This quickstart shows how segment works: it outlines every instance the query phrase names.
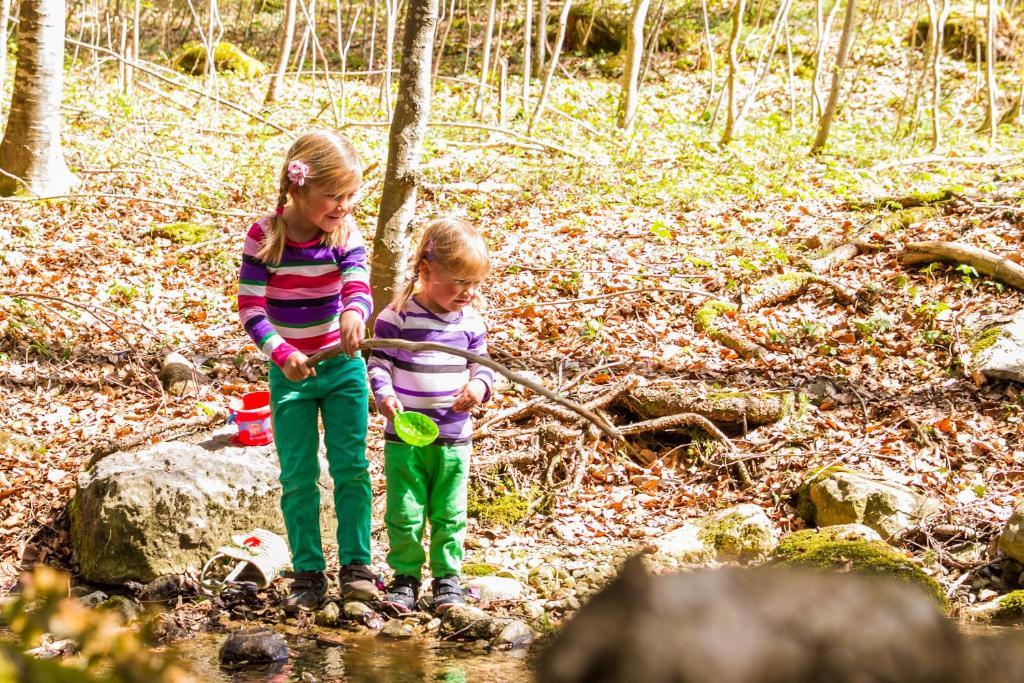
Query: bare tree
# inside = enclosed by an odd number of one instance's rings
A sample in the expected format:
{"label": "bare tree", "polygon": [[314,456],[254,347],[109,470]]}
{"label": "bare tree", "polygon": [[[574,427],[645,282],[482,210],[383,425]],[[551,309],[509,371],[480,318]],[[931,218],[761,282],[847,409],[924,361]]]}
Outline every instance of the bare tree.
{"label": "bare tree", "polygon": [[[385,62],[383,78],[381,82],[380,101],[386,112],[390,115],[392,109],[391,92],[391,73],[394,66],[394,45],[397,27],[399,8],[399,0],[384,0],[386,12],[385,57]],[[434,20],[436,24],[436,9]]]}
{"label": "bare tree", "polygon": [[455,0],[451,0],[450,5],[446,13],[446,19],[443,32],[437,48],[434,53],[432,73],[433,78],[436,79],[439,72],[440,66],[444,53],[448,35],[455,20],[455,14],[456,4]]}
{"label": "bare tree", "polygon": [[285,20],[279,48],[278,60],[274,75],[270,82],[264,103],[269,104],[274,102],[277,98],[286,72],[293,40],[296,21],[296,4],[298,0],[287,0],[285,7]]}
{"label": "bare tree", "polygon": [[0,195],[11,195],[24,188],[37,196],[53,196],[64,194],[77,181],[65,162],[60,137],[64,58],[65,4],[62,0],[21,0],[17,35],[17,63],[11,104],[3,139],[0,143]]}
{"label": "bare tree", "polygon": [[856,9],[857,0],[847,0],[846,11],[836,61],[829,98],[819,124],[817,135],[811,150],[812,155],[818,153],[826,143],[838,104],[843,74],[855,31]]}
{"label": "bare tree", "polygon": [[998,6],[996,0],[988,0],[987,7],[986,30],[986,72],[987,110],[985,122],[983,123],[982,130],[989,129],[989,146],[995,146],[998,120],[997,111],[998,86],[996,81],[994,69],[995,53],[994,47],[998,17]]}
{"label": "bare tree", "polygon": [[745,0],[735,0],[732,16],[732,28],[730,36],[728,49],[729,53],[729,70],[726,82],[726,89],[728,102],[727,107],[727,118],[721,141],[721,145],[727,145],[732,139],[734,131],[736,112],[736,90],[739,67],[738,48],[745,8]]}
{"label": "bare tree", "polygon": [[536,32],[535,59],[535,69],[538,75],[544,72],[544,69],[547,62],[547,32],[548,16],[550,4],[550,0],[538,0],[538,7]]}
{"label": "bare tree", "polygon": [[834,0],[826,18],[822,16],[822,0],[816,0],[816,54],[811,84],[811,114],[810,119],[812,123],[820,116],[824,109],[820,89],[820,71],[825,59],[825,55],[827,51],[832,24],[839,5],[839,0]]}
{"label": "bare tree", "polygon": [[626,62],[622,77],[622,88],[617,117],[617,127],[627,129],[632,127],[638,104],[638,83],[644,44],[644,27],[649,6],[651,0],[635,0],[627,39]]}
{"label": "bare tree", "polygon": [[525,0],[524,36],[523,45],[523,58],[522,109],[524,113],[528,110],[529,93],[531,74],[531,58],[532,14],[533,0]]}
{"label": "bare tree", "polygon": [[483,112],[482,102],[487,84],[489,79],[490,63],[494,26],[495,22],[496,0],[489,0],[487,20],[484,37],[483,51],[479,86],[475,99],[474,108],[478,115]]}
{"label": "bare tree", "polygon": [[8,26],[10,18],[11,0],[0,0],[0,91],[2,91],[6,75],[6,66],[8,38]]}
{"label": "bare tree", "polygon": [[438,11],[438,0],[408,0],[404,33],[398,95],[389,135],[388,162],[385,174],[374,246],[371,279],[375,310],[380,311],[393,297],[405,275],[409,243],[408,228],[414,213],[418,180],[418,169],[430,108],[432,51]]}
{"label": "bare tree", "polygon": [[540,118],[558,62],[565,35],[569,13],[573,0],[565,0],[560,17],[558,31],[555,43],[537,103],[527,128],[527,134],[531,133],[534,126]]}
{"label": "bare tree", "polygon": [[[946,23],[950,10],[950,0],[938,0],[939,4],[934,16],[935,35],[932,59],[932,76],[933,80],[932,99],[932,136],[931,151],[935,152],[941,147],[941,130],[940,113],[941,91],[941,63],[943,51],[943,37]],[[930,0],[930,4],[936,1]]]}
{"label": "bare tree", "polygon": [[716,70],[714,48],[709,27],[707,0],[701,0],[702,14],[706,47],[708,53],[709,65],[709,76],[710,82],[708,99],[704,109],[705,112],[709,109],[714,98],[716,86]]}

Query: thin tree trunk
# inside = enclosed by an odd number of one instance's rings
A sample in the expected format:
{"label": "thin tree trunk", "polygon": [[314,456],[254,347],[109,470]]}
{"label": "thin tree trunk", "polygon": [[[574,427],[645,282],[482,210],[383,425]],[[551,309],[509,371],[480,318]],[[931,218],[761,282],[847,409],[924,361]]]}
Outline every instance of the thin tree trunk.
{"label": "thin tree trunk", "polygon": [[735,0],[732,19],[732,28],[729,43],[729,70],[726,85],[727,96],[728,100],[727,107],[727,118],[720,144],[725,145],[730,143],[733,137],[736,113],[736,84],[739,68],[738,49],[739,39],[742,29],[742,23],[745,10],[745,0]]}
{"label": "thin tree trunk", "polygon": [[950,11],[950,5],[949,0],[937,0],[941,3],[938,9],[935,24],[935,33],[936,37],[934,42],[932,66],[933,85],[932,96],[932,135],[931,152],[937,152],[941,146],[941,128],[940,115],[941,93],[941,63],[943,51],[943,43],[944,27]]}
{"label": "thin tree trunk", "polygon": [[758,58],[750,88],[744,97],[735,125],[738,127],[756,98],[757,93],[764,80],[771,68],[771,64],[780,34],[780,30],[783,23],[788,23],[788,18],[791,7],[791,0],[782,0],[766,41],[766,45]]}
{"label": "thin tree trunk", "polygon": [[638,82],[641,65],[644,42],[644,27],[649,6],[651,0],[635,0],[630,25],[630,29],[627,35],[626,64],[622,75],[621,92],[617,118],[617,127],[625,129],[631,128],[637,111],[638,89]]}
{"label": "thin tree trunk", "polygon": [[342,125],[345,124],[347,113],[347,100],[345,88],[347,71],[347,56],[350,50],[356,26],[363,6],[360,5],[355,8],[349,31],[349,35],[340,52],[342,62],[341,65],[341,115]]}
{"label": "thin tree trunk", "polygon": [[572,4],[572,0],[565,0],[559,20],[559,26],[555,45],[553,49],[539,98],[527,128],[527,134],[529,135],[539,119],[555,72],[563,43],[570,9]]}
{"label": "thin tree trunk", "polygon": [[434,53],[432,73],[432,78],[436,79],[439,72],[441,62],[443,58],[445,48],[448,36],[455,19],[455,0],[451,0],[444,28],[438,47]]}
{"label": "thin tree trunk", "polygon": [[790,127],[791,131],[795,127],[796,105],[796,99],[794,81],[794,68],[792,44],[788,22],[788,18],[784,26],[784,32],[786,44],[787,68],[787,85],[790,104]]}
{"label": "thin tree trunk", "polygon": [[547,28],[549,8],[549,0],[538,0],[538,7],[536,32],[535,55],[535,70],[538,75],[543,74],[547,60]]}
{"label": "thin tree trunk", "polygon": [[76,180],[65,162],[60,137],[64,58],[65,8],[63,0],[21,0],[17,33],[17,62],[12,98],[3,139],[0,143],[0,195],[6,196],[25,190],[39,196],[65,195]]}
{"label": "thin tree trunk", "polygon": [[704,30],[705,40],[707,48],[709,61],[709,73],[710,85],[708,99],[703,112],[707,112],[714,100],[716,85],[716,69],[714,47],[710,32],[708,16],[707,0],[701,0],[702,14]]}
{"label": "thin tree trunk", "polygon": [[494,29],[496,6],[496,0],[489,0],[488,7],[487,21],[484,36],[483,51],[481,67],[480,82],[477,91],[474,104],[474,109],[478,115],[482,114],[482,100],[484,96],[486,86],[489,80],[490,61],[492,46],[492,38]]}
{"label": "thin tree trunk", "polygon": [[386,18],[386,29],[385,44],[386,48],[384,72],[381,85],[380,102],[390,117],[392,109],[391,90],[391,73],[394,63],[394,45],[397,27],[398,13],[398,0],[385,0]]}
{"label": "thin tree trunk", "polygon": [[375,310],[379,312],[388,304],[401,286],[405,276],[409,242],[408,228],[415,209],[418,170],[430,109],[432,51],[437,18],[438,0],[409,0],[405,24],[398,97],[390,129],[387,167],[384,179],[373,252],[374,256],[371,275],[371,288],[374,294]]}
{"label": "thin tree trunk", "polygon": [[811,112],[811,124],[820,116],[824,108],[822,102],[820,87],[820,72],[825,59],[834,16],[839,6],[839,0],[834,0],[826,18],[823,22],[821,15],[822,4],[823,0],[816,0],[816,24],[817,36],[816,55],[812,77],[811,88],[812,103]]}
{"label": "thin tree trunk", "polygon": [[986,70],[987,112],[986,122],[989,132],[989,146],[995,146],[998,124],[997,109],[997,102],[998,92],[994,69],[995,53],[994,46],[998,16],[998,6],[996,0],[988,0],[987,6],[988,10],[986,22]]}
{"label": "thin tree trunk", "polygon": [[843,74],[855,31],[856,8],[857,0],[847,0],[847,4],[837,57],[835,70],[833,74],[832,84],[827,105],[820,121],[817,135],[811,150],[812,155],[818,153],[826,143],[838,104]]}
{"label": "thin tree trunk", "polygon": [[462,72],[464,75],[468,72],[469,68],[471,50],[472,36],[472,16],[470,0],[466,0],[465,10],[466,14],[466,31],[464,67]]}
{"label": "thin tree trunk", "polygon": [[264,100],[264,104],[270,104],[276,101],[282,85],[289,61],[290,52],[293,40],[296,21],[296,4],[298,0],[286,0],[284,29],[282,33],[279,49],[278,61],[274,76],[271,80]]}
{"label": "thin tree trunk", "polygon": [[[376,40],[379,10],[378,9],[378,0],[372,0],[373,4],[372,22],[370,31],[369,54],[367,70],[373,71],[374,67]],[[390,0],[385,0],[383,1],[387,2]]]}
{"label": "thin tree trunk", "polygon": [[[137,62],[140,58],[139,50],[140,38],[140,30],[141,4],[140,0],[134,0],[133,23],[132,48],[132,60]],[[129,68],[126,73],[127,80],[126,82],[127,86],[126,90],[128,94],[131,94],[134,77],[134,69]]]}
{"label": "thin tree trunk", "polygon": [[532,20],[533,0],[525,0],[525,8],[523,50],[523,72],[522,95],[522,110],[524,113],[529,110],[528,106],[531,75]]}

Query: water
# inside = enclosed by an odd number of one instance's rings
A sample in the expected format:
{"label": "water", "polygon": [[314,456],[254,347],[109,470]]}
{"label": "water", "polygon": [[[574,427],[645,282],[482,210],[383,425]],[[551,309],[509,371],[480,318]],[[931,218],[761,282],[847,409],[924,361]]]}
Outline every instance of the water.
{"label": "water", "polygon": [[287,637],[291,657],[288,662],[230,670],[220,666],[218,656],[220,646],[226,636],[222,634],[200,634],[179,645],[182,657],[200,680],[210,683],[244,683],[257,682],[280,683],[303,680],[302,673],[307,672],[323,683],[337,681],[395,683],[526,683],[533,679],[525,651],[484,654],[466,652],[461,646],[428,639],[389,640],[366,634],[331,631],[331,640],[338,640],[338,645],[326,644],[313,638]]}

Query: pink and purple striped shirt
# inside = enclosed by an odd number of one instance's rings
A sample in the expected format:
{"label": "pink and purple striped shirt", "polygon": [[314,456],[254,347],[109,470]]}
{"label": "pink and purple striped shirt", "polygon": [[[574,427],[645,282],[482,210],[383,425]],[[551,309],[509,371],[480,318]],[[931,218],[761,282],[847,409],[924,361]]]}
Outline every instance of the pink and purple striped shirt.
{"label": "pink and purple striped shirt", "polygon": [[[469,412],[455,412],[451,407],[458,392],[469,380],[478,379],[486,386],[485,401],[490,397],[494,373],[487,367],[450,354],[434,351],[411,351],[383,348],[372,350],[368,366],[370,385],[378,405],[384,398],[394,396],[403,404],[404,409],[422,413],[433,419],[441,432],[435,444],[452,445],[471,442],[472,424]],[[413,296],[400,312],[389,306],[380,313],[375,321],[374,334],[375,338],[438,342],[487,357],[486,328],[482,317],[469,307],[459,312],[436,314],[424,307]],[[388,421],[385,430],[385,440],[398,441],[392,422]]]}
{"label": "pink and purple striped shirt", "polygon": [[253,224],[246,235],[238,286],[238,312],[244,328],[259,348],[279,366],[283,366],[288,357],[297,350],[307,355],[338,345],[340,338],[340,314],[349,310],[357,311],[365,323],[370,317],[372,305],[364,242],[358,227],[350,220],[347,243],[343,247],[330,248],[322,244],[319,238],[303,243],[287,241],[280,264],[266,264],[257,257],[271,216],[267,216]]}

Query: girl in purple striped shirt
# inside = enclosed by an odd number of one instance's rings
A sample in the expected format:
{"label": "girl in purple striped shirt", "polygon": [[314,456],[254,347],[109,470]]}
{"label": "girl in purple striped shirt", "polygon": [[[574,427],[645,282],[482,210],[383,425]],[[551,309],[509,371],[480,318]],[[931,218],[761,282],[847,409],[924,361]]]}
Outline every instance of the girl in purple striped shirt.
{"label": "girl in purple striped shirt", "polygon": [[[382,605],[396,615],[414,609],[418,598],[422,567],[427,558],[422,545],[425,522],[431,523],[429,562],[433,583],[433,610],[436,615],[464,600],[459,582],[467,517],[467,487],[472,428],[469,411],[489,398],[494,376],[489,368],[443,352],[374,349],[368,364],[370,381],[377,405],[388,420],[385,432],[386,522],[390,546],[387,560],[395,575]],[[484,319],[472,308],[479,301],[478,291],[489,270],[489,257],[482,236],[465,221],[441,217],[426,226],[414,259],[415,277],[393,303],[378,315],[374,329],[375,337],[438,342],[486,356]],[[434,443],[419,448],[399,441],[394,430],[393,417],[404,409],[425,414],[438,424],[440,435]]]}
{"label": "girl in purple striped shirt", "polygon": [[[287,612],[315,610],[323,601],[327,586],[319,520],[319,418],[323,420],[328,466],[334,485],[341,592],[345,599],[374,600],[378,597],[370,554],[371,485],[365,454],[368,394],[364,362],[358,351],[372,307],[363,238],[351,217],[352,199],[361,182],[361,166],[352,144],[341,136],[323,131],[302,135],[291,148],[281,172],[276,212],[253,223],[245,239],[238,291],[239,317],[252,340],[270,358],[269,381],[274,438],[281,467],[281,504],[292,557],[291,590],[283,605]],[[315,371],[305,364],[309,355],[339,344],[347,353],[319,364]]]}

